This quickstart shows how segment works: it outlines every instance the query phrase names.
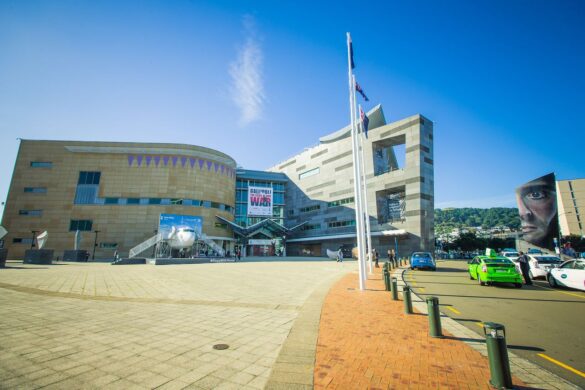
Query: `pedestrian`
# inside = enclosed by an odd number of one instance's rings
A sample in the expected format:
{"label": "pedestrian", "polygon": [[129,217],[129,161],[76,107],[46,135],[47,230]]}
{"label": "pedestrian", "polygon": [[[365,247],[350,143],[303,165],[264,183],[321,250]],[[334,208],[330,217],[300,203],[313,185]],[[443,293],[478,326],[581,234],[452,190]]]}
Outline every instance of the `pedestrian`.
{"label": "pedestrian", "polygon": [[532,285],[532,282],[529,273],[529,257],[521,251],[520,250],[518,260],[522,274],[524,278],[526,286],[527,285]]}
{"label": "pedestrian", "polygon": [[377,250],[375,249],[373,249],[374,253],[375,263],[375,267],[378,268],[379,268],[379,254]]}
{"label": "pedestrian", "polygon": [[390,260],[393,264],[394,267],[397,267],[397,265],[395,249],[392,248],[388,251],[390,251]]}
{"label": "pedestrian", "polygon": [[337,254],[337,262],[343,262],[343,252],[341,247],[340,247]]}

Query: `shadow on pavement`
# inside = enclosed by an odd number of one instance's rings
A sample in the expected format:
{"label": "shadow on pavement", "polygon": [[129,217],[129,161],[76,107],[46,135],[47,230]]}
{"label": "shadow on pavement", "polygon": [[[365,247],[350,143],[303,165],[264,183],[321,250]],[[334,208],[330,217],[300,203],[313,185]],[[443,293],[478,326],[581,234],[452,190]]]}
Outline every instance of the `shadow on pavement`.
{"label": "shadow on pavement", "polygon": [[424,294],[424,293],[420,295],[431,295],[439,297],[442,296],[449,297],[472,298],[488,299],[507,300],[529,301],[540,302],[555,302],[572,303],[576,303],[585,304],[585,301],[569,300],[561,300],[539,299],[518,298],[504,297],[485,296],[469,295],[464,295],[442,294]]}

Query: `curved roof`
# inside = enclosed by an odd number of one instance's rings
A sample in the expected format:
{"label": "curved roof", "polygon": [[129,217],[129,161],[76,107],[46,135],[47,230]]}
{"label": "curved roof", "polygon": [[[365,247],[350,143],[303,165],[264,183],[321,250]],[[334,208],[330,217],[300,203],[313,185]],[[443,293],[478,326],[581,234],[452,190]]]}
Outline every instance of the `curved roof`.
{"label": "curved roof", "polygon": [[[369,111],[366,114],[369,120],[369,130],[385,125],[386,123],[384,115],[381,104],[378,104],[373,108]],[[347,126],[335,132],[322,137],[319,140],[321,144],[329,143],[337,141],[344,138],[349,137],[351,130],[351,125],[347,125]]]}

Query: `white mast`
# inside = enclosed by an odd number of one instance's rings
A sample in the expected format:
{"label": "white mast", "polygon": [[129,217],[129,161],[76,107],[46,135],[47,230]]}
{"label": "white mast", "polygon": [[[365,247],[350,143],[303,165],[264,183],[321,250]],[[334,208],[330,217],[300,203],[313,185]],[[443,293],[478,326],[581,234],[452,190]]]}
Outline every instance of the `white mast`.
{"label": "white mast", "polygon": [[[362,198],[366,232],[367,246],[369,253],[369,273],[371,274],[373,271],[372,263],[373,249],[372,239],[371,238],[370,221],[368,209],[367,192],[367,186],[365,170],[364,151],[363,145],[364,139],[364,134],[365,130],[363,120],[361,123],[362,132],[359,138],[360,156],[361,170],[361,174],[363,178],[363,198]],[[360,104],[359,109],[360,113],[363,111]]]}
{"label": "white mast", "polygon": [[348,31],[347,36],[348,58],[349,99],[350,106],[352,153],[354,177],[354,189],[356,224],[356,234],[358,249],[359,281],[359,286],[360,290],[365,290],[365,267],[363,241],[363,233],[362,226],[363,214],[361,211],[361,193],[360,189],[361,185],[358,154],[357,135],[355,119],[355,102],[354,98],[355,88],[355,83],[352,72],[352,47],[350,34]]}

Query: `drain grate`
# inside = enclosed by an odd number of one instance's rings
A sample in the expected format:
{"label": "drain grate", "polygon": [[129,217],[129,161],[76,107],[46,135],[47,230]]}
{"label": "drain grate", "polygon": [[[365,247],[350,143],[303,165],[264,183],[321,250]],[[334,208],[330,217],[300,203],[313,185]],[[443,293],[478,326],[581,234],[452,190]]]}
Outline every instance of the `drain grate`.
{"label": "drain grate", "polygon": [[213,346],[214,349],[219,350],[224,350],[229,348],[229,345],[227,344],[217,344]]}

